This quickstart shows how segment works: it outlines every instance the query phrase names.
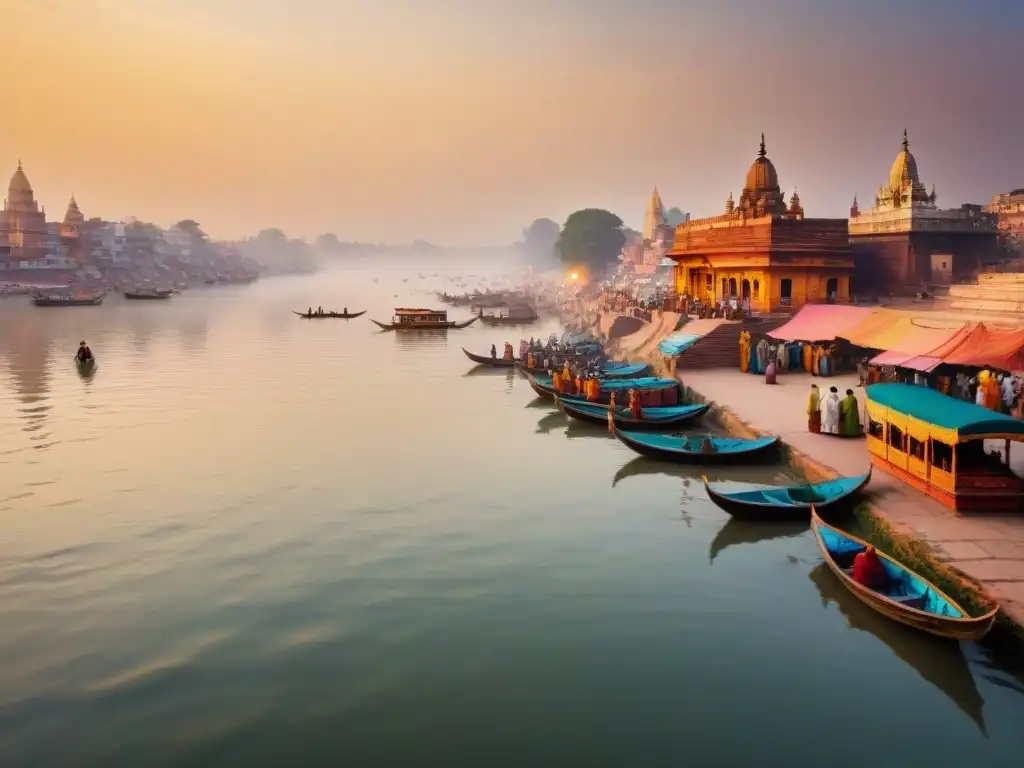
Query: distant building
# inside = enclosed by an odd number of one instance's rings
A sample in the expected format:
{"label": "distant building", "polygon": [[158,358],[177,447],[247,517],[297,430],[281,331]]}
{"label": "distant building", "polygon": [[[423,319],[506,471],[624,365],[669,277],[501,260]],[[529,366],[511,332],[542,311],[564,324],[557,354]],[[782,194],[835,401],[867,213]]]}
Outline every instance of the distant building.
{"label": "distant building", "polygon": [[902,149],[892,164],[887,182],[879,188],[874,207],[867,211],[860,211],[855,197],[849,220],[849,236],[858,253],[857,287],[895,293],[911,293],[930,283],[946,284],[974,277],[984,263],[996,258],[997,234],[990,217],[975,205],[946,210],[937,208],[934,186],[929,193],[919,178],[917,160],[909,149],[908,136],[904,130]]}
{"label": "distant building", "polygon": [[984,207],[984,212],[994,216],[996,220],[998,228],[1015,240],[1024,242],[1024,188],[1020,188],[1007,193],[994,196],[990,204]]}
{"label": "distant building", "polygon": [[34,262],[45,258],[49,239],[49,235],[45,219],[45,209],[41,209],[34,197],[33,190],[19,161],[17,168],[11,178],[3,209],[0,213],[0,248],[9,266],[18,265],[22,262]]}
{"label": "distant building", "polygon": [[691,219],[675,228],[673,241],[666,255],[675,262],[674,277],[676,292],[713,303],[723,300],[733,301],[752,310],[765,312],[794,310],[809,302],[848,302],[850,298],[850,281],[854,266],[845,219],[807,219],[798,194],[794,191],[787,206],[780,188],[776,168],[767,157],[763,133],[759,152],[749,169],[738,202],[730,194],[723,215],[700,219]]}
{"label": "distant building", "polygon": [[643,229],[641,234],[644,241],[649,242],[654,239],[656,233],[659,228],[665,225],[664,207],[656,186],[646,207]]}

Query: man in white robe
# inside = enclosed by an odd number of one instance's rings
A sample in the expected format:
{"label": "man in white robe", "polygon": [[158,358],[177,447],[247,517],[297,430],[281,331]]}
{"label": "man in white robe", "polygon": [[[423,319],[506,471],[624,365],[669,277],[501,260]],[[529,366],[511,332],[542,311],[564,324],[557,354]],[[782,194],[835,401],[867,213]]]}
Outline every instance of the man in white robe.
{"label": "man in white robe", "polygon": [[839,434],[840,404],[837,387],[831,387],[828,395],[822,402],[822,409],[823,413],[822,424],[822,433],[837,435]]}

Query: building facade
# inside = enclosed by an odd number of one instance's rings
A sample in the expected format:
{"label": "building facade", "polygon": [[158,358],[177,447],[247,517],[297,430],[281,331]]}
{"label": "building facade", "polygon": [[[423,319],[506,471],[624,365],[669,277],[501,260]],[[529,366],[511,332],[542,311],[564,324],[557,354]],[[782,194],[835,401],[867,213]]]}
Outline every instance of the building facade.
{"label": "building facade", "polygon": [[931,284],[947,284],[972,279],[985,263],[997,259],[997,233],[991,217],[976,206],[965,205],[958,209],[938,209],[934,187],[929,193],[920,179],[916,159],[909,149],[908,136],[904,130],[903,146],[892,165],[887,182],[880,186],[873,208],[861,212],[855,199],[850,211],[849,226],[850,239],[858,254],[857,284],[859,289],[898,294],[915,292]]}
{"label": "building facade", "polygon": [[1016,242],[1024,241],[1024,187],[1004,194],[1000,194],[993,197],[991,203],[984,208],[985,212],[995,217],[998,228]]}
{"label": "building facade", "polygon": [[755,312],[791,311],[812,302],[850,302],[850,281],[854,266],[845,219],[807,219],[798,194],[794,191],[787,205],[779,185],[777,171],[767,156],[763,134],[759,153],[750,167],[738,203],[730,193],[723,215],[700,219],[691,219],[675,228],[672,245],[666,255],[675,262],[674,279],[676,292],[708,303],[731,302]]}

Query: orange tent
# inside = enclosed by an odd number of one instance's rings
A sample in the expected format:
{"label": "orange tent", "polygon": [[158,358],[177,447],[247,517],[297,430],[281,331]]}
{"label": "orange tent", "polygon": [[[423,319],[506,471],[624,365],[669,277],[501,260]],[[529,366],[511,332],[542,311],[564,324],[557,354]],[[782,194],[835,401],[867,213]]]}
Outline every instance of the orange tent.
{"label": "orange tent", "polygon": [[942,362],[947,364],[980,367],[989,367],[1007,371],[1024,371],[1024,329],[1001,329],[991,328],[983,324],[979,324],[964,336],[959,336],[952,339],[946,344],[933,351],[932,355],[941,358]]}

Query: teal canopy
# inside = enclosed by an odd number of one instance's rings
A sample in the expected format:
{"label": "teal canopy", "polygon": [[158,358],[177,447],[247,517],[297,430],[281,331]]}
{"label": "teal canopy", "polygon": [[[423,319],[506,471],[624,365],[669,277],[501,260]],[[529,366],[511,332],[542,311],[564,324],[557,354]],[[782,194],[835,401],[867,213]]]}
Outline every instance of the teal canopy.
{"label": "teal canopy", "polygon": [[1024,435],[1024,422],[977,405],[948,396],[923,386],[895,383],[881,383],[868,386],[866,392],[868,400],[921,421],[946,429],[955,430],[962,437],[977,435]]}
{"label": "teal canopy", "polygon": [[677,356],[694,344],[701,337],[697,335],[679,332],[675,332],[670,334],[661,341],[658,346],[659,350],[666,355]]}

